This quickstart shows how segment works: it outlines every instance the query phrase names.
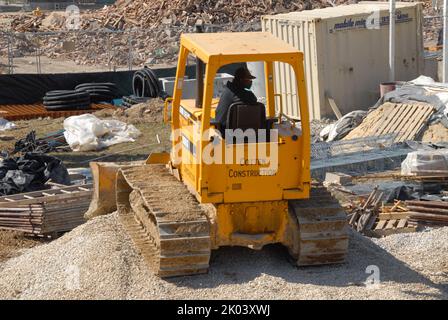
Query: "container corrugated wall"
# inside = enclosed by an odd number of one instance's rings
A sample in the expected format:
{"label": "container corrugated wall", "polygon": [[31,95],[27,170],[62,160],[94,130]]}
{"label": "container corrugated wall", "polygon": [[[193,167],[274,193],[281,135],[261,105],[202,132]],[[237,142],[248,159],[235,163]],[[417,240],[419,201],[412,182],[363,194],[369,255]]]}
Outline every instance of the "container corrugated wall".
{"label": "container corrugated wall", "polygon": [[[305,80],[307,85],[308,101],[310,108],[310,115],[311,119],[320,118],[320,111],[318,107],[314,107],[320,105],[320,98],[315,86],[318,81],[315,38],[315,23],[307,21],[296,21],[292,23],[288,21],[269,17],[263,18],[263,31],[269,32],[291,44],[300,51],[306,53],[304,56],[305,62]],[[283,102],[284,111],[288,116],[299,117],[299,106],[296,83],[296,78],[292,68],[288,65],[283,63],[275,63],[275,83],[276,93],[281,94]],[[277,106],[280,104],[277,97]]]}
{"label": "container corrugated wall", "polygon": [[[320,19],[318,10],[313,10],[313,14],[308,17],[304,16],[305,12],[300,14],[294,13],[262,17],[262,29],[291,44],[300,51],[304,53],[305,65],[305,79],[307,87],[310,115],[310,119],[317,119],[334,116],[326,98],[326,93],[333,97],[343,114],[353,110],[366,109],[376,102],[379,91],[379,84],[388,80],[388,26],[382,26],[380,30],[372,30],[356,28],[349,30],[337,31],[333,30],[334,26],[345,19],[352,19],[356,21],[368,18],[369,13],[359,13],[363,10],[367,12],[372,5],[368,3],[353,5],[353,13],[349,7],[327,9]],[[397,24],[397,50],[396,73],[400,80],[410,80],[423,73],[423,44],[421,30],[421,6],[416,3],[401,4],[400,11],[410,16],[410,22]],[[299,117],[299,110],[296,86],[296,79],[291,67],[281,63],[275,63],[275,92],[281,94],[285,113],[293,117]],[[381,11],[381,18],[387,15],[387,5],[382,4]],[[328,15],[329,10],[341,10],[341,15]],[[277,97],[277,107],[279,102]]]}

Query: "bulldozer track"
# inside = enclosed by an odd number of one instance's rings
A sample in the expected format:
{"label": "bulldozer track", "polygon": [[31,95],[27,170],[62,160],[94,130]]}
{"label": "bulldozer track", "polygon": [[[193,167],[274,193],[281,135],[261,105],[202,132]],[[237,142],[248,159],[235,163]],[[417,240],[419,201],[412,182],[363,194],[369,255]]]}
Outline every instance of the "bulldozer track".
{"label": "bulldozer track", "polygon": [[208,271],[211,249],[210,226],[205,213],[197,201],[184,184],[171,175],[167,168],[163,165],[144,165],[144,166],[122,169],[118,172],[117,181],[117,204],[120,220],[144,258],[151,267],[154,273],[161,277],[168,277],[181,276],[205,273]]}
{"label": "bulldozer track", "polygon": [[344,263],[348,249],[348,227],[347,216],[344,210],[327,189],[321,186],[312,186],[310,199],[290,201],[290,208],[297,219],[299,227],[299,253],[297,257],[297,266],[305,266],[331,264]]}
{"label": "bulldozer track", "polygon": [[[161,277],[170,277],[200,274],[208,272],[211,250],[210,224],[206,213],[185,185],[174,177],[164,165],[145,165],[120,169],[117,176],[117,204],[120,220],[138,249],[155,274]],[[335,198],[323,186],[313,186],[310,199],[304,200],[293,200],[289,202],[290,212],[296,220],[299,231],[296,240],[298,251],[291,252],[298,266],[305,266],[344,263],[348,248],[348,225],[346,213]]]}

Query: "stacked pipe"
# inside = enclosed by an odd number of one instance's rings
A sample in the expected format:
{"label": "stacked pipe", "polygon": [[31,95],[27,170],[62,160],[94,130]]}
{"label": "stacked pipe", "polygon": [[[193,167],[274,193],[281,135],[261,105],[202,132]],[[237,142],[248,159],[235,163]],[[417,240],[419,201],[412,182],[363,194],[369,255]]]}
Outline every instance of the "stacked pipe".
{"label": "stacked pipe", "polygon": [[409,221],[414,224],[426,226],[448,226],[448,203],[441,201],[407,201],[406,205],[409,210]]}
{"label": "stacked pipe", "polygon": [[75,90],[79,92],[86,92],[90,94],[91,101],[96,103],[101,102],[111,102],[113,99],[118,97],[118,90],[115,83],[84,83],[76,86]]}
{"label": "stacked pipe", "polygon": [[85,110],[90,109],[91,100],[89,92],[70,90],[57,90],[53,91],[47,92],[43,99],[43,103],[47,111],[72,110]]}
{"label": "stacked pipe", "polygon": [[133,77],[133,88],[134,96],[141,97],[158,98],[162,92],[158,77],[156,75],[150,68],[145,68],[136,72]]}

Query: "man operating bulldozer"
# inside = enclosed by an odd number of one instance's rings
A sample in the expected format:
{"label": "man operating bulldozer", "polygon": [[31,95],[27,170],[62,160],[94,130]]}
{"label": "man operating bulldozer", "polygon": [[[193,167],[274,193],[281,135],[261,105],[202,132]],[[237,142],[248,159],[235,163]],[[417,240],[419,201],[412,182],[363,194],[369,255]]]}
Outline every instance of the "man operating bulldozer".
{"label": "man operating bulldozer", "polygon": [[257,79],[250,72],[246,67],[241,67],[235,71],[233,82],[229,81],[226,85],[220,99],[219,103],[217,107],[216,112],[215,122],[219,123],[223,131],[225,127],[226,128],[228,113],[230,106],[235,103],[241,102],[248,105],[257,104],[257,98],[254,93],[250,90],[252,86],[253,79]]}

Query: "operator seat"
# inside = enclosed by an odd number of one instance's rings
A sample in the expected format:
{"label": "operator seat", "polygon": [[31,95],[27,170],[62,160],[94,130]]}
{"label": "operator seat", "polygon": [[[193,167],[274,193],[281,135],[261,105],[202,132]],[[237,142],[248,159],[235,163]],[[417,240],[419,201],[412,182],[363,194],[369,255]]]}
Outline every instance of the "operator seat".
{"label": "operator seat", "polygon": [[266,113],[264,104],[260,103],[249,105],[238,102],[231,105],[227,117],[227,125],[226,129],[234,130],[239,129],[244,131],[248,129],[253,129],[256,131],[260,129],[266,129],[267,122],[266,121]]}
{"label": "operator seat", "polygon": [[[250,141],[253,142],[270,142],[270,130],[274,120],[272,119],[267,119],[266,114],[266,109],[264,103],[246,104],[238,102],[230,106],[227,118],[227,127],[224,129],[233,130],[240,129],[245,132],[246,130],[251,129],[255,130],[256,136],[256,141]],[[227,141],[225,134],[225,130],[221,130],[222,137],[225,139],[228,144],[237,143],[236,138],[232,139],[235,141]],[[249,143],[248,139],[246,136],[243,143]],[[265,131],[258,131],[263,130]]]}

